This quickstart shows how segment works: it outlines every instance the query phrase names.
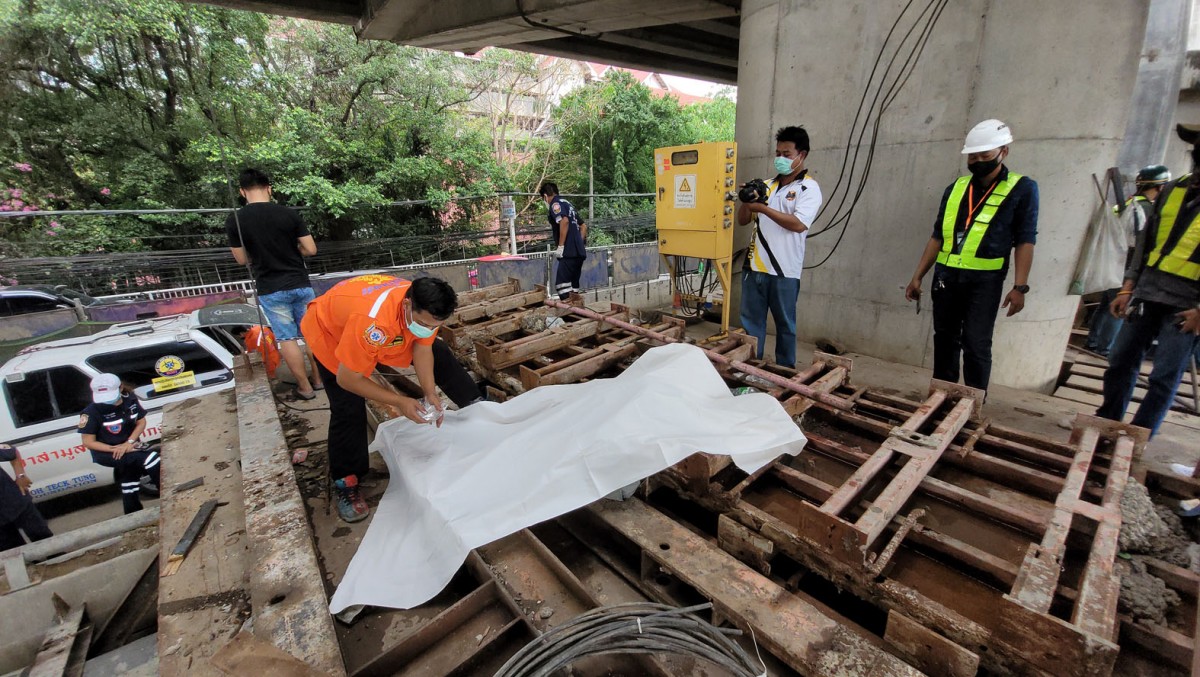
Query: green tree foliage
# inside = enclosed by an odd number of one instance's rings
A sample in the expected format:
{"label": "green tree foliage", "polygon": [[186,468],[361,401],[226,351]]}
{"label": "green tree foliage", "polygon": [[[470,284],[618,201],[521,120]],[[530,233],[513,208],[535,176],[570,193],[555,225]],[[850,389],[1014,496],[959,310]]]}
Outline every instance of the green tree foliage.
{"label": "green tree foliage", "polygon": [[683,109],[685,124],[692,133],[691,142],[702,142],[733,141],[736,115],[736,104],[732,98],[732,91],[727,89],[718,94],[712,101],[698,103],[687,106]]}
{"label": "green tree foliage", "polygon": [[[493,227],[495,202],[465,199],[506,190],[533,191],[544,178],[555,178],[567,192],[587,188],[589,162],[595,166],[596,192],[652,192],[654,147],[732,137],[732,101],[724,100],[683,109],[674,98],[659,98],[620,71],[569,94],[550,117],[552,87],[564,74],[543,69],[532,55],[489,49],[478,60],[383,42],[358,41],[349,27],[290,20],[169,0],[0,0],[0,211],[32,209],[151,209],[208,207],[232,204],[231,180],[243,166],[258,166],[274,177],[277,200],[309,207],[304,216],[320,239],[378,238]],[[224,246],[223,214],[126,217],[73,216],[0,219],[0,255],[45,255]],[[430,204],[385,207],[386,202],[425,197]],[[608,212],[627,211],[632,205],[605,201]],[[531,130],[529,119],[553,120]]]}

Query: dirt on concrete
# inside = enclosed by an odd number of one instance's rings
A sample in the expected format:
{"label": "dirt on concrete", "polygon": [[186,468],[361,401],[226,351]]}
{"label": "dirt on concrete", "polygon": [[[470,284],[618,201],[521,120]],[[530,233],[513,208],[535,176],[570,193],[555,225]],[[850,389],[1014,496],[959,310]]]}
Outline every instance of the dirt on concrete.
{"label": "dirt on concrete", "polygon": [[1170,609],[1181,602],[1179,595],[1168,587],[1163,580],[1149,573],[1144,562],[1135,559],[1129,562],[1120,562],[1121,580],[1121,589],[1119,599],[1119,610],[1132,616],[1135,622],[1146,622],[1165,626],[1167,622],[1167,615]]}
{"label": "dirt on concrete", "polygon": [[1132,479],[1128,483],[1121,502],[1122,522],[1119,543],[1121,551],[1132,554],[1142,554],[1154,557],[1184,568],[1191,568],[1193,564],[1189,548],[1193,543],[1187,534],[1179,517],[1166,506],[1155,504],[1142,484]]}

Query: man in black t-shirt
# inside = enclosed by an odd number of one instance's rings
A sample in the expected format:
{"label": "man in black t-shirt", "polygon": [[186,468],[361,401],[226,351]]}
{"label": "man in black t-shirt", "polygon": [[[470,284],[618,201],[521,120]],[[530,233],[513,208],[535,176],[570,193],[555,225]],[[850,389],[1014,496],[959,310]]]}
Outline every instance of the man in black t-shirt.
{"label": "man in black t-shirt", "polygon": [[139,494],[141,476],[148,473],[155,486],[160,486],[160,458],[157,448],[146,447],[138,441],[146,426],[146,412],[135,395],[122,392],[120,379],[115,374],[100,374],[91,380],[92,402],[82,411],[78,426],[84,446],[91,451],[93,461],[99,465],[116,469],[116,481],[120,484],[125,515],[142,509]]}
{"label": "man in black t-shirt", "polygon": [[301,337],[299,326],[308,304],[315,298],[303,257],[315,255],[317,250],[314,239],[296,211],[272,202],[272,190],[269,176],[256,169],[245,169],[239,177],[240,193],[248,203],[227,218],[226,227],[228,239],[234,258],[241,264],[250,263],[256,283],[258,300],[270,323],[284,361],[297,381],[296,395],[302,399],[315,399],[315,390],[324,389],[313,359],[311,382],[305,368],[304,355],[297,342]]}

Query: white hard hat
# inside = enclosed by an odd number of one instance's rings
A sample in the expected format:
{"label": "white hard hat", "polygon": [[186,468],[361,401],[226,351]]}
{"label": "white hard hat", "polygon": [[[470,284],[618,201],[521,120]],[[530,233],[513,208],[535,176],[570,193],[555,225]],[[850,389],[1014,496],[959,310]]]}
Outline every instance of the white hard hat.
{"label": "white hard hat", "polygon": [[975,125],[966,136],[962,154],[969,154],[989,151],[1012,143],[1013,139],[1010,129],[1004,122],[996,119],[989,119]]}

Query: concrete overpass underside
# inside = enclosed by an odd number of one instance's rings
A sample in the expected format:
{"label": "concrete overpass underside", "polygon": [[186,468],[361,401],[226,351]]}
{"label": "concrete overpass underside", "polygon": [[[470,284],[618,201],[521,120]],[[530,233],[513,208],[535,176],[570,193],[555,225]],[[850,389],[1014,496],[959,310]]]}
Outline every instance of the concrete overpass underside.
{"label": "concrete overpass underside", "polygon": [[663,0],[651,3],[637,0],[444,0],[435,3],[422,0],[210,0],[206,3],[232,8],[351,25],[362,38],[389,41],[418,46],[471,53],[489,45],[702,78],[729,84],[737,84],[741,0]]}

